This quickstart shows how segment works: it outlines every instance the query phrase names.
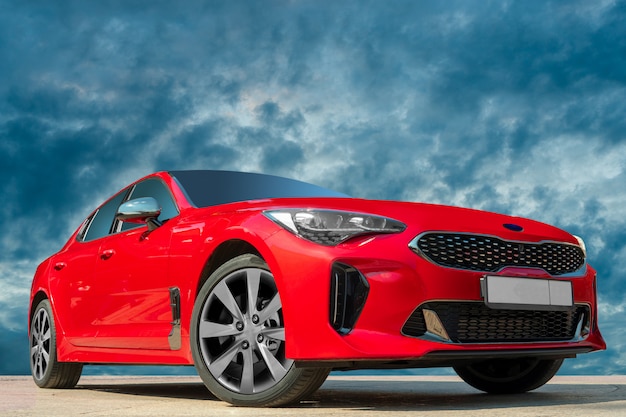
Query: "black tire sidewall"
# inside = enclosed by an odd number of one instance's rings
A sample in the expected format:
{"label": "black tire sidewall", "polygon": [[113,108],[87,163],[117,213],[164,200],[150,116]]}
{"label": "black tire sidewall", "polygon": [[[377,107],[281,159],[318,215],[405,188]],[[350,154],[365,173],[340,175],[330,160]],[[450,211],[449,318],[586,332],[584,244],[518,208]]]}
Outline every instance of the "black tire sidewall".
{"label": "black tire sidewall", "polygon": [[[495,394],[510,394],[521,393],[534,390],[542,386],[550,380],[558,371],[564,359],[545,359],[543,360],[538,360],[534,367],[516,379],[499,380],[486,376],[477,368],[480,364],[461,367],[453,367],[457,374],[467,383],[475,388],[488,393]],[[519,360],[527,360],[523,358]]]}

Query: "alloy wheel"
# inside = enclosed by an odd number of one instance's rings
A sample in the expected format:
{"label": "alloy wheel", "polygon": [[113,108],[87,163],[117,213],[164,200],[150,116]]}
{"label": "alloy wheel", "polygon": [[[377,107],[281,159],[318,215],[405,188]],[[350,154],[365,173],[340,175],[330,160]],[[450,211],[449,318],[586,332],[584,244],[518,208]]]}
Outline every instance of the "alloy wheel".
{"label": "alloy wheel", "polygon": [[231,273],[218,282],[211,290],[202,308],[198,330],[198,337],[203,359],[210,373],[222,385],[235,393],[244,394],[252,394],[262,392],[272,387],[284,377],[292,365],[293,361],[285,357],[285,335],[282,316],[282,304],[271,273],[261,268],[246,268]]}
{"label": "alloy wheel", "polygon": [[51,325],[50,318],[47,312],[44,308],[40,308],[36,313],[32,320],[31,331],[31,344],[30,354],[31,366],[34,378],[41,381],[44,377],[50,363],[51,345]]}

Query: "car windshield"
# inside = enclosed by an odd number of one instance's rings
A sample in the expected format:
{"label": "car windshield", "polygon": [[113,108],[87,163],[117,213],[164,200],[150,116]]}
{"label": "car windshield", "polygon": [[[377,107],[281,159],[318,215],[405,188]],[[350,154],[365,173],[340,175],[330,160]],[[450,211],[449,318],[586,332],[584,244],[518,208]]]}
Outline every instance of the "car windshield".
{"label": "car windshield", "polygon": [[177,181],[186,194],[189,201],[197,207],[205,207],[250,200],[276,198],[311,197],[348,197],[347,195],[303,182],[275,176],[262,174],[227,171],[195,170],[188,171],[169,171],[170,175]]}

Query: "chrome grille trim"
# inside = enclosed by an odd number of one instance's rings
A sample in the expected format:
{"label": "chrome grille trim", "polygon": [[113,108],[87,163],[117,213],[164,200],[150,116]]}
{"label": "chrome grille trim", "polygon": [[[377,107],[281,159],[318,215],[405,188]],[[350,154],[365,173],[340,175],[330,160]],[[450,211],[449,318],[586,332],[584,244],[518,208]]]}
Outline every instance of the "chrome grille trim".
{"label": "chrome grille trim", "polygon": [[495,236],[465,233],[447,232],[426,232],[417,236],[409,244],[409,248],[425,259],[437,265],[450,268],[483,272],[497,272],[507,267],[518,267],[539,268],[554,276],[566,277],[585,272],[586,268],[585,254],[579,246],[571,243],[550,241],[530,242],[505,240]]}

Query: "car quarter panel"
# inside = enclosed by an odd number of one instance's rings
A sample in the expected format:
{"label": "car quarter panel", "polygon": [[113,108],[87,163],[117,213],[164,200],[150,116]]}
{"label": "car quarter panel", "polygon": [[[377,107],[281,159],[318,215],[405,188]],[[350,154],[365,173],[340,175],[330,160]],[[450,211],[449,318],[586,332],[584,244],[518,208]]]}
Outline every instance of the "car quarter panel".
{"label": "car quarter panel", "polygon": [[189,328],[197,295],[203,283],[208,277],[211,257],[221,245],[230,242],[242,242],[262,253],[265,260],[271,260],[271,253],[265,248],[264,239],[274,232],[275,226],[267,221],[262,215],[244,209],[225,212],[221,210],[208,209],[191,209],[183,211],[175,226],[173,226],[169,258],[172,277],[179,285],[181,296],[181,317],[183,346],[189,347]]}

